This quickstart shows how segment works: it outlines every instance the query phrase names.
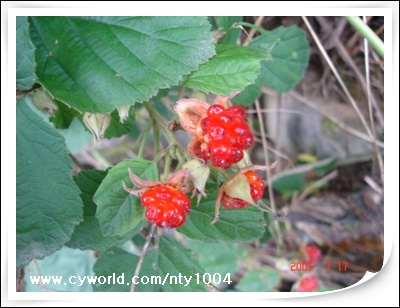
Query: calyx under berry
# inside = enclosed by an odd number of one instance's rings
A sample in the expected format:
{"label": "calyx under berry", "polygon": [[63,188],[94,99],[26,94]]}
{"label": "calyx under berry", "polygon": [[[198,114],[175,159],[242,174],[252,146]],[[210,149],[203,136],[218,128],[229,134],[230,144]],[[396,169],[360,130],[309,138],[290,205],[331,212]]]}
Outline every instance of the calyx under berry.
{"label": "calyx under berry", "polygon": [[265,184],[261,177],[254,170],[268,170],[271,168],[275,167],[275,163],[269,167],[263,166],[253,166],[244,168],[239,171],[227,182],[220,187],[217,198],[215,208],[215,217],[212,223],[217,222],[219,217],[219,210],[221,203],[226,209],[237,208],[242,208],[253,204],[262,198]]}

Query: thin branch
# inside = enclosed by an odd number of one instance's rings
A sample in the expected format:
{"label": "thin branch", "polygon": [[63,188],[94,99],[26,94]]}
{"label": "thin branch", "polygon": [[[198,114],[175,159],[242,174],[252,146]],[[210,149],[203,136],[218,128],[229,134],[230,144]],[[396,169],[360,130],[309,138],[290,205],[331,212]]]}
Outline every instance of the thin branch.
{"label": "thin branch", "polygon": [[[288,113],[304,115],[304,113],[299,111],[292,110],[278,109],[260,109],[259,112],[264,113],[274,113],[272,112],[281,113]],[[247,110],[248,115],[249,114],[257,113],[257,110],[256,110],[251,109]]]}
{"label": "thin branch", "polygon": [[374,138],[371,131],[365,118],[362,114],[358,106],[341,77],[339,73],[330,58],[322,44],[317,35],[311,26],[306,16],[302,16],[302,18],[307,27],[311,34],[316,44],[324,58],[327,62],[329,66],[343,90],[346,94],[349,100],[360,119],[364,126],[372,142]]}
{"label": "thin branch", "polygon": [[338,175],[338,172],[339,171],[335,170],[334,171],[325,176],[314,183],[305,189],[299,197],[298,199],[299,201],[303,201],[312,191],[323,186],[333,179]]}
{"label": "thin branch", "polygon": [[[305,97],[294,91],[289,92],[289,96],[290,95],[309,106],[329,119],[335,123],[340,127],[345,130],[351,134],[371,143],[375,142],[374,141],[373,139],[361,132],[347,125],[337,118],[336,117],[329,114],[317,105],[315,104],[310,100]],[[378,140],[376,140],[377,145],[382,148],[384,148],[384,143]]]}
{"label": "thin branch", "polygon": [[[61,292],[63,291],[55,290],[51,289],[44,286],[41,278],[40,277],[39,280],[39,287],[46,291],[47,292]],[[41,275],[36,259],[34,259],[33,258],[32,263],[34,266],[37,276],[39,276],[41,277]],[[30,271],[29,267],[25,267],[29,270]],[[32,274],[31,271],[30,274]]]}
{"label": "thin branch", "polygon": [[[360,84],[361,85],[366,97],[368,98],[368,87],[364,76],[357,66],[353,59],[349,54],[346,48],[339,39],[338,37],[333,34],[331,39],[328,41],[331,42],[333,37],[335,38],[334,42],[334,46],[338,53],[344,61],[353,71]],[[379,122],[382,127],[384,123],[383,115],[381,110],[376,100],[376,99],[372,93],[369,93],[372,104],[376,113],[376,117]],[[325,32],[331,31],[332,25],[327,22],[323,17],[316,17],[320,25],[321,25]],[[342,22],[346,24],[346,20],[342,18]]]}
{"label": "thin branch", "polygon": [[23,267],[22,266],[18,272],[17,287],[16,291],[18,292],[22,292],[24,291],[24,287],[25,279],[24,281],[25,272],[25,268]]}
{"label": "thin branch", "polygon": [[[256,34],[257,30],[256,28],[251,28],[251,29],[247,37],[246,38],[245,43],[244,41],[243,46],[248,46],[248,45],[252,40],[253,36]],[[264,17],[265,16],[259,16],[256,20],[254,24],[254,25],[258,27],[262,24]]]}
{"label": "thin branch", "polygon": [[[293,167],[293,162],[291,158],[287,155],[282,152],[275,149],[269,144],[267,143],[269,151],[270,151],[276,155],[277,156],[281,157],[281,158],[286,160],[290,166],[291,167]],[[257,142],[262,144],[262,139],[260,138],[255,137],[254,140]]]}
{"label": "thin branch", "polygon": [[365,182],[376,192],[380,195],[383,195],[383,189],[369,176],[365,176],[364,179]]}
{"label": "thin branch", "polygon": [[[365,65],[365,71],[367,87],[368,97],[368,102],[370,121],[373,136],[374,144],[373,142],[375,152],[377,156],[378,162],[379,167],[381,175],[381,179],[382,185],[384,182],[384,173],[383,160],[381,154],[378,149],[376,141],[376,133],[374,120],[371,99],[371,90],[369,64],[369,52],[368,43],[367,39],[364,38],[364,43]],[[366,23],[366,19],[364,15],[364,20]]]}
{"label": "thin branch", "polygon": [[[269,166],[270,162],[268,152],[268,147],[264,129],[265,128],[264,123],[263,116],[260,111],[257,115],[261,130],[262,142],[265,159],[266,165]],[[268,192],[269,192],[271,207],[273,212],[276,213],[276,208],[271,179],[271,173],[270,169],[266,169],[267,180]],[[281,243],[281,235],[278,222],[274,220],[274,226],[278,235],[278,242]],[[261,110],[260,106],[259,99],[255,101],[256,110],[258,111]]]}
{"label": "thin branch", "polygon": [[136,281],[135,277],[138,277],[139,274],[141,269],[145,254],[153,236],[153,234],[156,228],[156,226],[157,225],[153,224],[148,234],[139,259],[137,266],[135,270],[131,287],[130,292],[135,292],[137,287]]}

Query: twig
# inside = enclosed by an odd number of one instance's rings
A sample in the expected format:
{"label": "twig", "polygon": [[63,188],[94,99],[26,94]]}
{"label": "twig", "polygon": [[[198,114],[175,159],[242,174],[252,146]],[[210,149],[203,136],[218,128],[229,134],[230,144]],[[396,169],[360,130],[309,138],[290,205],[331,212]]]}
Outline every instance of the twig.
{"label": "twig", "polygon": [[[37,276],[40,276],[39,281],[39,287],[45,290],[45,291],[52,292],[63,292],[61,291],[55,290],[48,288],[44,286],[41,278],[41,274],[37,263],[35,258],[34,260],[33,258],[32,263],[34,266]],[[25,267],[28,269],[29,271],[29,267]]]}
{"label": "twig", "polygon": [[157,225],[153,224],[148,234],[141,254],[135,270],[131,287],[130,292],[135,292],[137,286],[135,277],[138,277],[140,270],[141,269],[145,254],[153,236],[153,234],[156,228],[156,226]]}
{"label": "twig", "polygon": [[21,267],[18,273],[17,287],[16,291],[19,292],[23,292],[24,282],[25,282],[24,278],[25,274],[25,268],[23,267]]}
{"label": "twig", "polygon": [[[382,157],[377,147],[376,140],[376,133],[374,120],[371,99],[371,87],[370,83],[369,64],[369,52],[368,43],[367,39],[364,38],[364,43],[365,65],[365,69],[367,88],[369,113],[374,143],[373,142],[375,152],[377,156],[378,162],[379,167],[381,175],[381,180],[383,186],[384,183],[384,170]],[[365,15],[364,17],[363,16],[365,22]]]}
{"label": "twig", "polygon": [[365,182],[375,191],[380,195],[383,195],[383,189],[369,176],[365,176],[364,179]]}
{"label": "twig", "polygon": [[[359,81],[362,87],[366,97],[368,98],[368,87],[364,76],[359,69],[356,64],[348,53],[346,48],[338,38],[333,35],[335,37],[334,46],[338,53],[344,61],[354,72],[356,77]],[[370,93],[371,100],[375,111],[377,119],[382,127],[384,124],[383,115],[381,110],[379,106],[376,101],[376,98]],[[316,17],[319,23],[326,32],[329,32],[332,27],[323,17]],[[346,21],[343,18],[342,21]],[[332,40],[330,38],[329,42]]]}
{"label": "twig", "polygon": [[[327,118],[336,123],[337,125],[351,134],[360,138],[366,141],[373,143],[374,141],[373,139],[361,132],[351,127],[350,127],[334,116],[331,115],[305,97],[301,95],[294,91],[292,91],[288,93],[290,95],[309,106],[326,117]],[[382,148],[384,148],[384,143],[378,140],[376,140],[377,145]]]}
{"label": "twig", "polygon": [[[304,113],[299,111],[292,110],[278,109],[260,109],[259,112],[264,113],[270,113],[274,112],[279,113],[288,113],[304,115]],[[247,113],[250,114],[257,113],[257,110],[249,109],[251,110],[247,110]]]}
{"label": "twig", "polygon": [[298,199],[299,201],[303,201],[313,190],[321,187],[336,177],[338,174],[337,170],[334,170],[334,171],[325,176],[309,186],[309,187],[306,188],[299,197]]}
{"label": "twig", "polygon": [[[256,28],[251,28],[251,29],[247,37],[246,38],[245,43],[244,41],[243,46],[248,46],[248,45],[252,40],[253,36],[256,34],[257,30]],[[258,27],[262,24],[264,17],[265,16],[259,16],[256,20],[254,24],[254,25]]]}
{"label": "twig", "polygon": [[[269,151],[270,151],[275,154],[275,155],[280,157],[284,159],[289,163],[290,167],[293,167],[293,163],[290,157],[282,152],[275,149],[269,144],[267,143]],[[262,139],[260,138],[255,137],[254,140],[262,144]]]}
{"label": "twig", "polygon": [[329,56],[324,48],[317,35],[311,26],[306,16],[302,16],[302,18],[307,27],[316,43],[320,51],[324,58],[327,62],[329,66],[343,90],[346,94],[348,98],[360,119],[364,126],[372,142],[374,138],[371,131],[365,118],[362,114],[358,106],[355,101],[341,77],[336,68],[329,57]]}
{"label": "twig", "polygon": [[[268,147],[264,129],[264,121],[261,112],[257,113],[258,120],[260,124],[260,128],[262,137],[262,142],[265,159],[266,165],[269,166],[270,162],[268,154]],[[271,206],[273,212],[276,213],[276,208],[271,179],[271,172],[268,168],[266,171],[267,177],[267,183]],[[274,226],[276,231],[278,235],[278,241],[280,245],[281,243],[281,235],[279,227],[279,223],[276,221],[274,221]],[[256,110],[260,111],[260,104],[258,98],[255,102]]]}

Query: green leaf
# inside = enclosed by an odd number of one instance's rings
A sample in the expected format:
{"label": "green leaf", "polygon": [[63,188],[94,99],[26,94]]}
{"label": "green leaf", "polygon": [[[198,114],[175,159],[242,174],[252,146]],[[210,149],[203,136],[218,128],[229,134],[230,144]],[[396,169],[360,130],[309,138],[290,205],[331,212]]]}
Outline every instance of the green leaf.
{"label": "green leaf", "polygon": [[79,118],[82,122],[82,116],[79,112],[58,100],[53,101],[57,106],[58,109],[53,116],[48,119],[53,123],[56,128],[61,129],[68,129],[72,122],[75,117]]}
{"label": "green leaf", "polygon": [[260,76],[261,80],[270,88],[281,94],[290,90],[301,80],[308,65],[310,49],[309,44],[304,31],[297,26],[293,26],[286,28],[281,26],[272,31],[263,33],[263,35],[256,37],[248,46],[263,48],[266,50],[271,50],[272,57],[272,61],[261,61],[262,68]]}
{"label": "green leaf", "polygon": [[95,216],[97,207],[93,200],[93,196],[101,183],[107,174],[107,171],[95,170],[84,170],[74,177],[74,179],[81,191],[81,196],[84,206],[84,212],[83,221],[77,226],[75,228],[70,240],[66,245],[72,248],[84,250],[89,249],[97,251],[104,251],[114,246],[124,243],[136,234],[141,229],[142,225],[140,224],[135,228],[133,230],[122,236],[114,236],[106,237],[102,234],[99,222]]}
{"label": "green leaf", "polygon": [[28,21],[26,16],[17,16],[16,19],[16,79],[17,77],[16,84],[17,88],[24,90],[29,90],[32,86],[36,80],[35,69],[36,65],[34,55],[35,48],[30,38],[29,33],[29,26]]}
{"label": "green leaf", "polygon": [[[93,269],[97,277],[103,276],[106,277],[110,276],[115,277],[115,283],[107,283],[103,284],[97,283],[93,285],[93,290],[99,292],[129,292],[131,285],[132,277],[139,259],[139,257],[131,254],[119,248],[115,248],[103,254],[101,254],[94,265]],[[143,262],[145,262],[149,255],[148,253]]]}
{"label": "green leaf", "polygon": [[[178,276],[180,274],[188,278],[191,277],[190,283],[186,286],[174,283],[174,279],[170,280],[163,288],[163,291],[167,292],[174,291],[205,291],[205,286],[201,279],[198,284],[195,274],[199,274],[202,277],[204,270],[199,264],[194,255],[193,251],[185,247],[172,238],[170,237],[161,237],[159,243],[158,268],[159,274],[160,272],[164,278],[168,274],[171,276]],[[186,284],[185,279],[181,280]]]}
{"label": "green leaf", "polygon": [[57,251],[69,240],[74,228],[82,219],[82,202],[79,196],[80,191],[70,176],[72,169],[72,163],[67,153],[64,143],[64,138],[54,129],[47,124],[28,107],[22,100],[18,100],[17,107],[17,138],[16,142],[17,176],[17,203],[16,220],[17,236],[16,240],[17,250],[17,267],[27,265],[33,258],[41,259]]}
{"label": "green leaf", "polygon": [[[185,291],[189,292],[198,291],[206,291],[201,279],[198,284],[195,275],[198,273],[202,279],[204,271],[193,256],[193,252],[169,237],[161,237],[158,245],[158,249],[147,253],[144,259],[139,276],[137,290],[140,292],[149,291],[147,292],[162,291],[168,292],[173,291]],[[124,278],[122,284],[98,284],[94,285],[94,291],[105,292],[103,291],[125,292],[129,291],[133,275],[139,258],[127,252],[120,249],[114,249],[102,255],[101,255],[93,268],[97,276],[114,276]],[[189,284],[183,277],[191,278]],[[149,280],[147,284],[141,282],[142,276],[145,282]],[[164,278],[166,282],[163,284]]]}
{"label": "green leaf", "polygon": [[111,112],[118,106],[128,105],[146,100],[157,93],[160,88],[168,88],[179,83],[184,75],[188,74],[215,54],[210,31],[210,25],[206,17],[81,17],[40,17],[31,17],[31,38],[36,47],[37,73],[40,83],[55,97],[82,112],[99,113]]}
{"label": "green leaf", "polygon": [[125,160],[117,165],[110,169],[106,177],[102,182],[95,194],[93,199],[97,206],[96,216],[100,224],[102,231],[105,236],[116,236],[123,235],[132,230],[144,221],[144,213],[140,199],[125,191],[122,185],[123,180],[129,188],[132,186],[128,173],[128,167],[135,174],[143,179],[150,180],[159,180],[158,170],[155,164],[149,161],[141,159],[134,159],[132,160]]}
{"label": "green leaf", "polygon": [[256,270],[252,270],[248,271],[244,277],[240,280],[236,287],[239,291],[250,292],[268,292],[273,291],[274,288],[278,283],[280,279],[280,273],[274,269],[265,267]]}
{"label": "green leaf", "polygon": [[119,137],[125,134],[129,133],[133,126],[135,121],[135,114],[134,110],[135,110],[134,106],[131,106],[129,110],[129,114],[127,119],[122,123],[120,121],[118,110],[114,110],[111,114],[111,120],[109,125],[105,133],[105,138]]}
{"label": "green leaf", "polygon": [[200,66],[198,70],[192,73],[185,82],[186,86],[198,89],[206,93],[210,92],[222,95],[229,95],[231,92],[243,89],[248,85],[254,83],[260,71],[260,61],[268,58],[268,53],[260,48],[254,48],[232,45],[216,45],[217,55],[208,62]]}
{"label": "green leaf", "polygon": [[222,31],[228,33],[222,38],[222,42],[225,44],[237,44],[238,38],[240,37],[241,33],[241,29],[239,28],[232,28],[233,23],[241,22],[243,18],[242,16],[219,16],[218,19],[218,27],[222,28]]}
{"label": "green leaf", "polygon": [[207,273],[214,274],[218,275],[219,273],[223,279],[227,273],[232,275],[239,269],[241,264],[245,259],[248,255],[246,249],[235,244],[231,243],[207,243],[199,241],[193,240],[189,240],[189,244],[190,246],[198,256],[200,263]]}
{"label": "green leaf", "polygon": [[330,170],[335,166],[337,162],[337,158],[326,158],[328,159],[321,160],[314,163],[306,164],[297,166],[294,168],[281,172],[275,176],[272,177],[272,184],[273,188],[279,191],[284,192],[288,192],[301,191],[305,189],[307,185],[307,178],[318,176],[322,176],[323,175]]}
{"label": "green leaf", "polygon": [[[255,84],[251,84],[247,86],[244,90],[233,98],[234,103],[239,105],[248,106],[254,103],[254,101],[260,97],[262,93],[262,82],[260,76],[256,79]],[[263,70],[262,68],[261,71]]]}
{"label": "green leaf", "polygon": [[202,199],[198,207],[196,205],[197,201],[193,199],[190,213],[187,217],[185,224],[177,230],[190,238],[201,240],[207,242],[226,242],[247,241],[253,239],[260,238],[264,232],[264,228],[261,222],[263,216],[261,211],[253,206],[246,207],[242,209],[234,209],[229,211],[221,207],[219,221],[211,226],[211,223],[214,218],[215,210],[215,203],[218,189],[218,185],[214,184],[206,185],[207,197]]}

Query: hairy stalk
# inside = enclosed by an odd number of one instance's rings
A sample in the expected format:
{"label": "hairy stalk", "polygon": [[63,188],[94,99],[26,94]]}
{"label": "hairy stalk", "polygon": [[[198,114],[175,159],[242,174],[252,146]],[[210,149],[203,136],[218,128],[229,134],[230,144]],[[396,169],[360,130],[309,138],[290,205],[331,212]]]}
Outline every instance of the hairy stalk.
{"label": "hairy stalk", "polygon": [[144,131],[143,132],[142,138],[140,146],[138,153],[138,158],[143,158],[143,154],[146,142],[147,142],[148,137],[152,124],[151,120],[146,126]]}
{"label": "hairy stalk", "polygon": [[156,121],[153,120],[153,126],[154,144],[154,152],[155,154],[159,153],[160,149],[160,140],[159,127]]}
{"label": "hairy stalk", "polygon": [[171,155],[167,155],[165,159],[165,164],[164,171],[163,175],[162,182],[165,182],[168,178],[171,165]]}
{"label": "hairy stalk", "polygon": [[164,135],[171,145],[176,145],[181,151],[184,155],[187,161],[192,159],[187,152],[184,146],[178,140],[173,132],[169,130],[168,126],[168,122],[151,104],[147,101],[143,103],[149,114],[158,124],[161,129],[162,129]]}
{"label": "hairy stalk", "polygon": [[156,226],[157,225],[153,224],[148,234],[141,254],[133,276],[134,281],[132,283],[131,287],[130,292],[135,292],[137,287],[136,281],[135,277],[138,277],[139,274],[142,266],[145,254],[153,236],[153,234],[156,228]]}

